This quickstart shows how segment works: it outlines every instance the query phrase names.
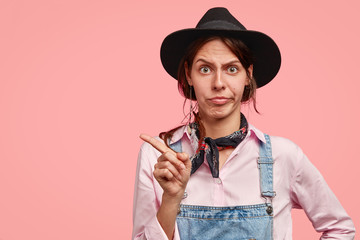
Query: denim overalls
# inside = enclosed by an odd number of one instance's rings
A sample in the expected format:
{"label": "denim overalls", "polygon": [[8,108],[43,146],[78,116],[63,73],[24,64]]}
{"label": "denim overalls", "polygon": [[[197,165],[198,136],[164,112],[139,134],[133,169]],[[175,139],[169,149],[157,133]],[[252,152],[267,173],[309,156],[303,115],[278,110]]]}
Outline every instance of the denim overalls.
{"label": "denim overalls", "polygon": [[[181,240],[208,240],[212,239],[227,240],[273,240],[273,209],[271,201],[275,194],[273,190],[273,162],[270,139],[269,135],[265,134],[266,144],[260,141],[260,146],[258,162],[260,181],[261,195],[266,200],[264,204],[224,207],[199,206],[191,205],[180,205],[180,212],[177,217],[177,224]],[[182,152],[181,144],[181,140],[171,145],[171,148],[178,152]]]}

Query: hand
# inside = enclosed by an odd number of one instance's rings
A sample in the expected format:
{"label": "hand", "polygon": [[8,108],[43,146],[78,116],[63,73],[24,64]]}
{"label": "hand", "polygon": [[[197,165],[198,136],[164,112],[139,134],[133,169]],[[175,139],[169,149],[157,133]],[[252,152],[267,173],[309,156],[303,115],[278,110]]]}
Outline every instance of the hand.
{"label": "hand", "polygon": [[163,154],[158,158],[158,162],[155,164],[153,173],[156,180],[157,180],[164,191],[164,195],[171,198],[175,198],[180,201],[182,198],[188,181],[190,177],[191,169],[191,162],[187,153],[178,153],[167,147],[166,145],[154,138],[145,134],[141,134],[140,138],[151,145],[156,149]]}

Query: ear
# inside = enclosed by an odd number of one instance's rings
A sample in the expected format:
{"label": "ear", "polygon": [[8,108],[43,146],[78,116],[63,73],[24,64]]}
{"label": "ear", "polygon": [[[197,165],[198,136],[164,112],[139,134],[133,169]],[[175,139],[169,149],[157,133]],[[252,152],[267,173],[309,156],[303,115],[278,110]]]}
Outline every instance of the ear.
{"label": "ear", "polygon": [[193,85],[191,79],[190,74],[190,70],[188,64],[188,62],[185,62],[184,65],[186,79],[189,85],[191,86]]}
{"label": "ear", "polygon": [[[248,69],[248,71],[251,79],[253,76],[253,65],[250,65]],[[248,77],[247,80],[246,85],[249,85],[250,84],[250,80]]]}

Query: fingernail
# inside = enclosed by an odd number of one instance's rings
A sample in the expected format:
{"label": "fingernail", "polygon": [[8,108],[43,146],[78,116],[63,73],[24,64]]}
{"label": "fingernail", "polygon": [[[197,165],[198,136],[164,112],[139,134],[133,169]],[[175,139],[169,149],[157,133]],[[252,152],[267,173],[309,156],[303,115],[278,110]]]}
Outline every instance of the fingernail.
{"label": "fingernail", "polygon": [[181,169],[185,169],[185,165],[181,163],[180,166]]}

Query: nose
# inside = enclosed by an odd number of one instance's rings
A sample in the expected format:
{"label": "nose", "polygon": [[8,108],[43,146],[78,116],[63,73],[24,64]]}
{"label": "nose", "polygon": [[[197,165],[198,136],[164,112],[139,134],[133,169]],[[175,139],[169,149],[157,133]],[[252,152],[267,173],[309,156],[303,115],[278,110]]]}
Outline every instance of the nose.
{"label": "nose", "polygon": [[214,75],[213,88],[215,90],[220,90],[225,88],[224,81],[221,71],[217,71],[215,77]]}

